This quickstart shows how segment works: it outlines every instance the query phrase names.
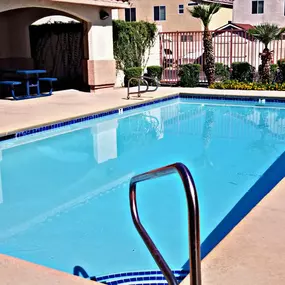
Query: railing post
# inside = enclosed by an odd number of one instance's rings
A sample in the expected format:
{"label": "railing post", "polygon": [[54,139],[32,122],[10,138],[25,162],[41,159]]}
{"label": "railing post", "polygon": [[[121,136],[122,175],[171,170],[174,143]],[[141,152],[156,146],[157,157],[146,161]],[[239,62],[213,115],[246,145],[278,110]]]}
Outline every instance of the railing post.
{"label": "railing post", "polygon": [[179,31],[177,31],[176,34],[176,43],[177,41],[176,46],[177,51],[176,54],[176,67],[175,76],[175,80],[178,81],[178,77],[179,63]]}
{"label": "railing post", "polygon": [[[128,82],[127,95],[127,99],[130,99],[130,94],[138,94],[138,98],[139,96],[140,98],[142,93],[153,92],[157,90],[159,86],[157,79],[146,76],[143,76],[139,77],[134,77],[130,78]],[[130,92],[130,82],[134,80],[137,80],[138,82],[138,92]],[[145,79],[150,79],[155,81],[156,83],[156,88],[152,90],[149,90],[149,84],[147,80]],[[146,85],[146,90],[140,91],[141,83],[141,81],[144,81]]]}
{"label": "railing post", "polygon": [[233,29],[231,29],[230,32],[231,36],[230,34],[230,73],[232,73],[232,66],[233,50]]}
{"label": "railing post", "polygon": [[188,213],[189,246],[190,278],[190,285],[201,285],[201,266],[200,243],[199,209],[197,193],[193,178],[187,167],[183,164],[179,163],[170,165],[144,173],[136,176],[131,179],[129,193],[131,213],[134,224],[141,237],[145,243],[153,257],[166,279],[169,285],[177,285],[178,283],[173,273],[150,237],[141,223],[138,212],[136,200],[136,184],[140,182],[157,178],[175,173],[178,173],[182,180],[186,196]]}

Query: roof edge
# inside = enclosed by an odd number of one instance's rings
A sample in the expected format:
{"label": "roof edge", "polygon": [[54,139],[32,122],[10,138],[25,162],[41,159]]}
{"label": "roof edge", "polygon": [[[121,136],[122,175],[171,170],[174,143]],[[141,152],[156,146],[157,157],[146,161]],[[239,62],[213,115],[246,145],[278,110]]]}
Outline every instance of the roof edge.
{"label": "roof edge", "polygon": [[215,3],[219,4],[223,7],[228,8],[233,8],[233,0],[199,0],[198,2],[209,4]]}
{"label": "roof edge", "polygon": [[129,6],[129,0],[50,0],[53,2],[69,3],[71,4],[84,5],[97,6],[115,8],[128,8]]}

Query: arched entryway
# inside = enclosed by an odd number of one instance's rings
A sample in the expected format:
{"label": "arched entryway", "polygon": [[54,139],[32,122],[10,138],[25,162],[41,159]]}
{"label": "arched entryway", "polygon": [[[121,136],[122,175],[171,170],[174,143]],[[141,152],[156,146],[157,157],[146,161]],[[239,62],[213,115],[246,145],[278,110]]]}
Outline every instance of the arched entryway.
{"label": "arched entryway", "polygon": [[[0,2],[0,32],[1,36],[0,55],[0,69],[10,68],[25,69],[36,68],[33,56],[33,51],[31,47],[30,34],[30,26],[36,21],[47,16],[55,15],[62,16],[67,16],[78,21],[82,27],[82,35],[81,40],[83,80],[92,90],[103,87],[113,86],[115,79],[115,62],[113,54],[112,31],[112,23],[111,12],[112,8],[125,8],[124,0],[110,0],[103,6],[99,6],[104,2],[97,0],[72,1],[32,0],[26,0],[10,3],[6,3],[12,1],[5,1],[5,3]],[[100,18],[100,13],[103,9],[109,17]],[[38,58],[36,64],[40,64]]]}
{"label": "arched entryway", "polygon": [[30,37],[31,55],[33,62],[35,68],[47,70],[47,77],[54,77],[58,79],[55,86],[56,90],[76,89],[82,91],[89,91],[87,66],[88,56],[88,43],[87,45],[88,34],[87,23],[79,20],[61,15],[50,15],[38,20],[30,26],[29,31]]}
{"label": "arched entryway", "polygon": [[[69,14],[54,9],[44,8],[21,8],[0,13],[0,19],[9,26],[5,29],[9,33],[0,33],[4,36],[3,43],[0,47],[0,54],[2,55],[0,61],[0,69],[42,69],[47,70],[47,76],[58,78],[55,88],[59,90],[66,89],[75,89],[84,91],[88,91],[88,79],[87,62],[89,58],[88,43],[88,23]],[[37,21],[48,16],[54,16],[57,15],[59,20],[63,17],[67,16],[74,20],[74,22],[68,23],[48,23],[40,25],[32,25]]]}

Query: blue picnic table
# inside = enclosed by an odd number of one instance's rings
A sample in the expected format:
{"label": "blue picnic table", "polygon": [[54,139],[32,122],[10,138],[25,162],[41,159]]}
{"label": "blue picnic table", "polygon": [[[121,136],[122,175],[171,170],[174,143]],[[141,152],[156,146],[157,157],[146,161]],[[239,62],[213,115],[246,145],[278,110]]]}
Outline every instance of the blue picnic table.
{"label": "blue picnic table", "polygon": [[[12,74],[22,75],[25,84],[26,90],[26,94],[22,96],[16,96],[15,91],[15,86],[20,85],[23,83],[20,81],[6,80],[0,81],[0,85],[5,85],[9,87],[10,87],[12,97],[16,100],[43,97],[52,95],[53,91],[53,82],[57,81],[57,79],[56,78],[44,77],[40,77],[40,74],[44,74],[48,71],[44,70],[24,70],[4,69],[6,70],[1,70],[1,73]],[[48,93],[41,93],[40,86],[40,82],[48,82],[50,85],[50,89]],[[35,95],[31,95],[31,88],[36,88],[36,92]]]}

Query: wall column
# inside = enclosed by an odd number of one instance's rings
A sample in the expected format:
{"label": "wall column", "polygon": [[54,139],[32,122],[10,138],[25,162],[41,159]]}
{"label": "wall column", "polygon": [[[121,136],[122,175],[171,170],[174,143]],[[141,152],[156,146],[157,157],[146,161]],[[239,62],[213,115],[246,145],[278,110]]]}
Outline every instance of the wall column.
{"label": "wall column", "polygon": [[109,18],[105,20],[100,20],[99,15],[99,11],[96,19],[91,23],[89,23],[88,41],[89,53],[89,59],[87,63],[88,71],[88,83],[90,86],[91,91],[102,88],[113,87],[115,82],[116,74],[116,66],[113,53],[113,41],[112,16],[111,9],[107,9],[103,9],[110,14]]}

